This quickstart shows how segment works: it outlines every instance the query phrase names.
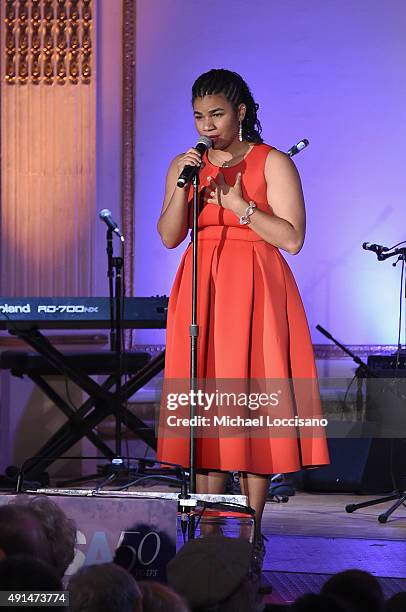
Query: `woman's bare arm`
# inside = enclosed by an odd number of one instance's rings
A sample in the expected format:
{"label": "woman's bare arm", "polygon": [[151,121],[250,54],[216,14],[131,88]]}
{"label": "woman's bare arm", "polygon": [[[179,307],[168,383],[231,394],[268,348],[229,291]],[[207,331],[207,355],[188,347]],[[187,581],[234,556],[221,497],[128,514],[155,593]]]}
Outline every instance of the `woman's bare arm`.
{"label": "woman's bare arm", "polygon": [[189,210],[188,203],[189,185],[183,188],[177,187],[177,180],[183,169],[187,165],[200,165],[201,161],[201,157],[197,150],[193,148],[184,153],[175,157],[170,166],[167,175],[164,200],[160,216],[158,221],[157,228],[163,243],[168,248],[175,248],[186,238],[188,231],[188,218]]}

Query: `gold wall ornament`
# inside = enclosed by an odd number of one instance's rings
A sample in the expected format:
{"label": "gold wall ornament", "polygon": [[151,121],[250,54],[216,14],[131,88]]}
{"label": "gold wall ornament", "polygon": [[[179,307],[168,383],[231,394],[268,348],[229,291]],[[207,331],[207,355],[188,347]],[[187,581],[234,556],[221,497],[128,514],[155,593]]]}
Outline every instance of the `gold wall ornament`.
{"label": "gold wall ornament", "polygon": [[27,22],[28,18],[28,0],[19,0],[18,11],[18,20],[21,24]]}
{"label": "gold wall ornament", "polygon": [[67,4],[66,0],[57,0],[57,4],[56,17],[58,21],[62,22],[66,22],[68,17],[67,12],[67,8],[66,4]]}
{"label": "gold wall ornament", "polygon": [[92,17],[92,12],[91,8],[92,0],[83,0],[82,19],[86,22],[87,22],[91,21]]}
{"label": "gold wall ornament", "polygon": [[41,11],[40,0],[33,0],[31,10],[31,82],[34,84],[39,84],[41,77],[41,25]]}
{"label": "gold wall ornament", "polygon": [[31,0],[31,18],[32,22],[40,22],[41,18],[41,0]]}
{"label": "gold wall ornament", "polygon": [[92,49],[91,34],[91,22],[84,22],[83,25],[82,46],[82,53],[90,55],[91,49]]}
{"label": "gold wall ornament", "polygon": [[16,14],[16,5],[15,0],[6,0],[5,15],[5,21],[8,22],[12,22],[15,20]]}
{"label": "gold wall ornament", "polygon": [[69,18],[71,22],[72,23],[73,23],[79,20],[80,15],[79,14],[79,0],[71,0],[71,2],[69,10]]}
{"label": "gold wall ornament", "polygon": [[71,54],[71,57],[69,65],[69,79],[72,84],[77,84],[79,81],[79,59],[78,54],[74,53],[76,54]]}
{"label": "gold wall ornament", "polygon": [[74,52],[78,52],[80,47],[79,30],[79,23],[73,22],[70,28],[70,36],[69,45],[71,53]]}
{"label": "gold wall ornament", "polygon": [[14,84],[16,79],[16,61],[15,54],[11,54],[13,55],[7,55],[6,57],[5,74],[6,72],[5,79],[8,84]]}
{"label": "gold wall ornament", "polygon": [[53,20],[54,16],[54,11],[53,0],[44,0],[44,18],[48,23]]}
{"label": "gold wall ornament", "polygon": [[82,38],[82,69],[81,74],[83,83],[88,84],[90,83],[91,75],[91,60],[92,44],[91,40],[92,20],[91,0],[83,0],[82,17],[83,21]]}
{"label": "gold wall ornament", "polygon": [[53,2],[52,0],[44,0],[44,12],[43,41],[43,80],[46,85],[52,85],[54,78],[54,62],[53,60],[54,50],[53,29],[54,31],[55,18]]}
{"label": "gold wall ornament", "polygon": [[56,65],[56,82],[61,85],[65,83],[67,74],[66,63],[66,58],[68,45],[67,30],[69,25],[66,4],[66,0],[57,0],[56,27],[55,25],[56,47],[56,52],[57,56]]}
{"label": "gold wall ornament", "polygon": [[69,65],[68,69],[70,82],[74,84],[79,83],[79,54],[80,46],[79,29],[80,25],[79,20],[80,15],[78,6],[74,7],[72,4],[71,9],[71,21],[70,34],[69,47],[70,51],[69,56]]}
{"label": "gold wall ornament", "polygon": [[28,39],[29,35],[28,28],[29,30],[28,17],[28,9],[27,0],[21,0],[18,7],[17,30],[18,34],[17,51],[19,57],[18,66],[18,80],[20,84],[26,84],[28,79],[29,70],[28,61]]}
{"label": "gold wall ornament", "polygon": [[60,85],[64,85],[66,80],[67,74],[64,54],[57,57],[56,68],[56,82]]}
{"label": "gold wall ornament", "polygon": [[5,62],[5,79],[7,83],[14,84],[16,80],[16,32],[15,28],[16,24],[16,8],[14,0],[8,0],[5,9],[5,55],[6,53]]}
{"label": "gold wall ornament", "polygon": [[90,83],[91,73],[91,54],[92,50],[91,33],[91,22],[89,21],[83,23],[82,48],[82,82],[86,83]]}
{"label": "gold wall ornament", "polygon": [[92,14],[92,0],[5,0],[4,18],[5,26],[4,50],[5,58],[5,83],[26,85],[29,81],[36,85],[43,83],[51,85],[55,82],[60,85],[81,83],[90,84],[92,72],[92,33],[93,29]]}

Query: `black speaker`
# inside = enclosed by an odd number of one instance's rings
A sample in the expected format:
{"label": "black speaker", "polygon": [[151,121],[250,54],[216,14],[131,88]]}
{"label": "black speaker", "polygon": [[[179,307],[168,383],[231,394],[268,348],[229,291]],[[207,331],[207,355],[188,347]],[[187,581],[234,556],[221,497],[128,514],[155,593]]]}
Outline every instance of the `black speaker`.
{"label": "black speaker", "polygon": [[406,355],[401,353],[398,366],[396,356],[390,356],[372,355],[368,357],[368,366],[375,376],[369,377],[366,382],[366,421],[375,425],[375,437],[402,438],[406,438]]}
{"label": "black speaker", "polygon": [[404,440],[375,438],[329,438],[328,443],[330,455],[330,465],[318,468],[303,470],[296,481],[296,485],[304,490],[313,491],[345,492],[352,493],[383,493],[391,491],[398,486],[402,477],[406,475],[406,444]]}
{"label": "black speaker", "polygon": [[403,353],[399,362],[400,368],[396,368],[396,356],[371,355],[368,359],[368,366],[374,373],[375,377],[366,379],[366,405],[365,412],[368,425],[374,424],[375,437],[361,438],[330,438],[328,442],[331,464],[325,467],[302,471],[295,480],[297,486],[306,490],[316,491],[370,493],[386,493],[398,487],[405,488],[406,468],[406,403],[404,395],[406,391],[406,357]]}

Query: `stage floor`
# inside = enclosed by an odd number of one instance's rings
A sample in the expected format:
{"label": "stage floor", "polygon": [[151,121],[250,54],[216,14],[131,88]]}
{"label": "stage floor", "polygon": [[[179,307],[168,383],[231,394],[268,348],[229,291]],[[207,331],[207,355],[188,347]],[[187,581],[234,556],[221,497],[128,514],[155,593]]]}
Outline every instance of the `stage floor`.
{"label": "stage floor", "polygon": [[318,592],[330,575],[346,569],[355,568],[366,570],[379,578],[386,597],[406,589],[406,507],[400,506],[385,524],[378,523],[377,516],[390,507],[390,503],[358,510],[350,515],[345,510],[346,504],[363,502],[380,496],[363,496],[359,495],[297,492],[286,504],[268,502],[264,513],[263,532],[268,538],[264,568],[264,583],[270,582],[273,588],[272,595],[267,597],[267,601],[278,603],[293,601],[303,593]]}

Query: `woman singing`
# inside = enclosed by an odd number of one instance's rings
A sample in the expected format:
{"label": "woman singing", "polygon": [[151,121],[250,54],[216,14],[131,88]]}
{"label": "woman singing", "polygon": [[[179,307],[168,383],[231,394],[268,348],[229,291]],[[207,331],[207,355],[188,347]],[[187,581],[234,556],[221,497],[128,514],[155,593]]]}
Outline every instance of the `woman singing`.
{"label": "woman singing", "polygon": [[[214,146],[202,157],[194,147],[174,158],[169,168],[164,201],[157,228],[165,246],[172,249],[184,241],[190,228],[192,202],[192,187],[177,187],[177,180],[185,165],[201,166],[200,175],[198,319],[198,377],[204,379],[317,380],[311,340],[303,307],[293,276],[279,249],[296,255],[303,245],[305,234],[305,211],[301,183],[295,166],[288,156],[262,141],[256,103],[247,84],[237,73],[222,69],[213,69],[197,78],[191,90],[195,125],[199,135],[210,138]],[[256,515],[255,553],[260,567],[264,553],[261,520],[268,490],[270,473],[298,471],[303,466],[314,466],[329,463],[325,436],[319,431],[301,436],[303,429],[295,427],[295,435],[275,436],[270,428],[262,435],[199,437],[196,442],[197,491],[201,493],[222,493],[229,470],[240,472],[241,487]],[[165,379],[186,379],[190,376],[191,258],[192,252],[188,246],[181,261],[171,293],[168,317]],[[189,439],[166,436],[163,431],[158,442],[159,459],[189,466]],[[290,404],[291,415],[301,416],[303,391]],[[312,406],[312,416],[321,414],[318,393]]]}

